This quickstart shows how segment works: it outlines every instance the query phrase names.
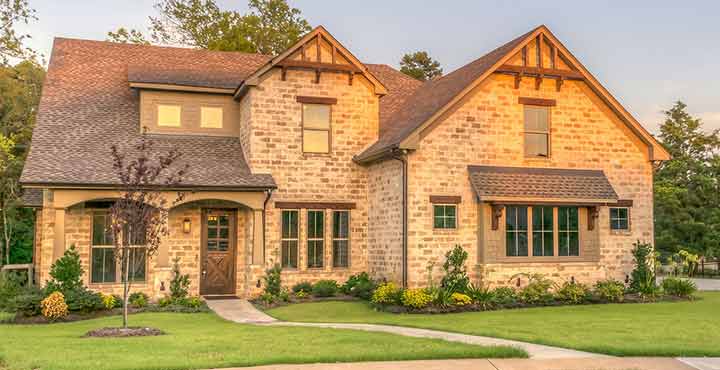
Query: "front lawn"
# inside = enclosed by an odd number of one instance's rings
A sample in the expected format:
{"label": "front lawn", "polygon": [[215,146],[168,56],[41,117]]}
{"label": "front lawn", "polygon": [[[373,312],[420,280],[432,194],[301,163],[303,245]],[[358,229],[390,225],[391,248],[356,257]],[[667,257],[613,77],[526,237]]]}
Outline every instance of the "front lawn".
{"label": "front lawn", "polygon": [[511,339],[620,356],[720,356],[720,292],[703,292],[698,294],[700,300],[689,302],[640,304],[614,304],[550,307],[436,315],[418,314],[396,314],[374,311],[366,302],[328,302],[291,305],[268,310],[269,314],[279,319],[289,321],[314,322],[373,323],[433,329]]}
{"label": "front lawn", "polygon": [[129,316],[132,326],[152,326],[165,331],[167,335],[151,337],[113,338],[82,338],[87,331],[106,326],[120,326],[122,317],[109,317],[78,322],[43,325],[0,325],[0,369],[190,369],[260,365],[264,364],[369,361],[451,358],[528,357],[523,351],[509,347],[486,347],[388,334],[346,330],[311,328],[270,327],[236,324],[222,319],[212,313],[179,314],[167,313],[145,313]]}

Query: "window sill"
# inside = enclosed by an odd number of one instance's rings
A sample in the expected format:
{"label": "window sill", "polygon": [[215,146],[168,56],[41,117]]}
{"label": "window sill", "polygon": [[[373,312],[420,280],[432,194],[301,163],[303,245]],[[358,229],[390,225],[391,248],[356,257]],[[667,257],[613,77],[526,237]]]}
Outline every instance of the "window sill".
{"label": "window sill", "polygon": [[616,236],[628,236],[632,235],[632,231],[628,229],[629,230],[611,230],[610,233],[611,235]]}
{"label": "window sill", "polygon": [[308,153],[304,152],[301,154],[301,158],[305,159],[312,158],[330,158],[332,157],[332,153]]}
{"label": "window sill", "polygon": [[522,256],[520,257],[503,257],[492,260],[488,260],[486,263],[490,264],[494,263],[507,264],[533,264],[562,263],[586,263],[584,262],[593,263],[599,261],[599,257],[577,256],[564,256],[542,257],[530,257]]}

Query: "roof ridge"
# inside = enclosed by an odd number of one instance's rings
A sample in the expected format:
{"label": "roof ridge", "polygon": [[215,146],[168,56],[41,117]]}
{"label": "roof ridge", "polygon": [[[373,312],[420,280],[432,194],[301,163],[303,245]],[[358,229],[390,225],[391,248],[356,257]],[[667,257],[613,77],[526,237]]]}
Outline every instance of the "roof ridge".
{"label": "roof ridge", "polygon": [[179,50],[203,53],[215,53],[219,54],[223,53],[228,54],[253,56],[260,57],[271,58],[274,56],[266,54],[237,51],[214,50],[190,47],[176,46],[167,45],[149,44],[126,43],[103,40],[88,39],[68,37],[55,36],[53,41],[67,41],[71,42],[94,43],[109,45],[132,48],[164,49]]}

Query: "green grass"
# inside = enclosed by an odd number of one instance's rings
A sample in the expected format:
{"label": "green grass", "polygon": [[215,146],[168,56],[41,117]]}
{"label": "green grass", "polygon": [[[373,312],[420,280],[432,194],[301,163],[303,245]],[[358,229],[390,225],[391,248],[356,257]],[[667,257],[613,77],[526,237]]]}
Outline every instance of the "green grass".
{"label": "green grass", "polygon": [[552,307],[438,315],[394,314],[374,311],[368,304],[360,302],[326,302],[291,305],[268,310],[269,314],[279,319],[290,321],[316,322],[375,323],[442,330],[463,333],[511,339],[620,356],[720,356],[720,292],[704,292],[698,294],[700,300],[689,302],[638,304],[616,304]]}
{"label": "green grass", "polygon": [[81,338],[88,330],[108,326],[120,326],[121,317],[111,317],[77,322],[46,325],[0,325],[0,369],[189,369],[260,365],[264,364],[366,361],[452,358],[527,357],[523,351],[509,347],[486,347],[419,338],[404,337],[390,334],[346,330],[311,328],[267,327],[237,324],[222,319],[212,313],[184,314],[162,313],[144,313],[130,316],[131,326],[152,326],[165,331],[168,335],[153,337],[116,338]]}

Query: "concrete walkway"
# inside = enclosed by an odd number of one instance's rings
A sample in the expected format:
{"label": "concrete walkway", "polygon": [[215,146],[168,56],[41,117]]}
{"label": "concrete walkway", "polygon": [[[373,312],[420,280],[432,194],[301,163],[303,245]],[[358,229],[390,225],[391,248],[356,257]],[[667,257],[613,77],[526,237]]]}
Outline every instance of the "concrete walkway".
{"label": "concrete walkway", "polygon": [[230,321],[249,324],[281,326],[295,326],[358,330],[377,332],[382,332],[413,337],[439,339],[447,341],[488,346],[512,346],[525,350],[531,358],[540,359],[546,359],[608,357],[608,356],[562,348],[522,342],[496,338],[456,333],[435,330],[421,329],[387,325],[364,324],[326,323],[308,323],[279,321],[256,309],[252,304],[245,300],[234,299],[232,300],[211,300],[207,301],[208,306],[220,316]]}
{"label": "concrete walkway", "polygon": [[413,369],[432,370],[569,370],[689,370],[696,369],[672,358],[587,358],[583,359],[547,359],[543,360],[529,359],[477,359],[443,360],[402,361],[348,363],[289,365],[274,365],[244,368],[223,369],[226,370],[242,370],[246,369],[261,370],[288,370],[292,369],[307,370],[409,370]]}

